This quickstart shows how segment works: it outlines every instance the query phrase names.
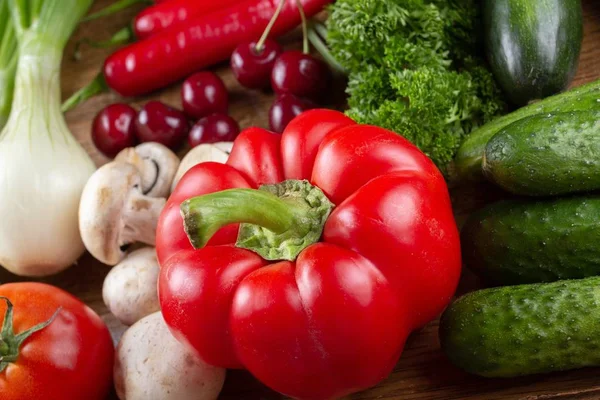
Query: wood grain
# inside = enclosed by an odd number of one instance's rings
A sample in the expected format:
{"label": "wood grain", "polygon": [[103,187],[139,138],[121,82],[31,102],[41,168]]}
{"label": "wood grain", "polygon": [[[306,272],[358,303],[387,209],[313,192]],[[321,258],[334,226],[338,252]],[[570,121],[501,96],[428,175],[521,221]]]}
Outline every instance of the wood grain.
{"label": "wood grain", "polygon": [[[574,371],[516,379],[485,379],[472,376],[452,366],[440,350],[437,334],[437,320],[410,337],[403,354],[393,373],[375,388],[349,397],[351,399],[398,399],[483,400],[504,399],[539,400],[600,399],[600,382],[597,378],[600,368],[590,368]],[[90,81],[97,73],[109,51],[83,47],[82,60],[76,61],[71,57],[76,40],[85,37],[97,39],[108,38],[112,33],[126,25],[136,11],[130,10],[117,17],[93,22],[82,25],[68,46],[63,65],[62,76],[63,95],[67,96]],[[78,296],[100,314],[108,325],[116,343],[125,328],[107,310],[102,301],[101,290],[103,280],[109,269],[86,254],[75,266],[60,274],[41,280],[60,287]],[[215,71],[223,78],[231,94],[231,114],[244,128],[253,125],[267,127],[267,111],[273,99],[272,95],[242,89],[236,82],[226,65],[216,66]],[[585,35],[579,70],[573,85],[576,86],[600,78],[600,3],[595,0],[584,0],[585,20]],[[90,128],[93,117],[104,105],[123,100],[114,94],[105,94],[68,113],[67,118],[70,128],[99,166],[108,161],[95,150],[90,139]],[[283,397],[267,389],[244,371],[230,371],[221,399],[282,399]],[[455,188],[452,193],[457,221],[461,224],[470,211],[503,195],[500,191],[488,185]],[[126,100],[138,106],[153,97],[180,108],[179,85],[146,97]],[[476,288],[481,284],[469,271],[465,269],[457,295]],[[24,280],[1,270],[0,283]],[[287,45],[296,46],[297,32],[286,38]],[[98,9],[110,3],[110,0],[98,0],[93,9]]]}

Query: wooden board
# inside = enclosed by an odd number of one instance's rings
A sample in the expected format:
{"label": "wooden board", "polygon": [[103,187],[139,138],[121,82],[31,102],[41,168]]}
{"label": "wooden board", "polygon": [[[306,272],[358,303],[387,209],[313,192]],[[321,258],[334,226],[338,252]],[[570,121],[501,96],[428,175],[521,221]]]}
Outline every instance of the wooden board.
{"label": "wooden board", "polygon": [[[392,374],[383,382],[370,390],[350,396],[351,399],[445,399],[477,399],[481,400],[504,399],[544,400],[549,399],[600,399],[599,367],[575,371],[516,379],[484,379],[472,376],[452,366],[440,350],[437,334],[437,321],[409,337],[404,353]],[[127,24],[136,10],[132,10],[116,17],[82,25],[69,45],[65,56],[62,78],[63,95],[67,96],[88,82],[96,75],[109,51],[84,48],[81,61],[76,61],[71,57],[76,39],[84,37],[99,39],[107,38],[113,33]],[[108,325],[116,343],[125,328],[107,310],[102,301],[101,292],[102,282],[109,269],[86,254],[77,265],[58,275],[42,280],[65,289],[79,297],[101,315]],[[238,85],[226,65],[214,68],[224,80],[231,94],[231,114],[244,128],[253,125],[267,127],[267,111],[273,99],[272,95],[245,90]],[[585,18],[585,36],[579,71],[573,85],[578,85],[600,78],[600,3],[595,0],[584,0]],[[123,100],[114,94],[107,94],[91,100],[67,114],[67,119],[71,130],[99,165],[108,161],[94,149],[90,139],[90,124],[95,115],[104,105]],[[267,389],[244,371],[230,371],[221,399],[279,399],[283,397]],[[460,225],[468,212],[501,195],[497,189],[481,186],[456,188],[452,192],[457,219]],[[136,107],[153,97],[180,108],[179,85],[169,89],[145,98],[130,100]],[[474,276],[465,269],[458,294],[471,290],[479,285]],[[1,270],[0,283],[24,280]],[[112,0],[97,0],[93,8],[98,9],[110,4]],[[289,45],[297,46],[297,33],[286,38]]]}

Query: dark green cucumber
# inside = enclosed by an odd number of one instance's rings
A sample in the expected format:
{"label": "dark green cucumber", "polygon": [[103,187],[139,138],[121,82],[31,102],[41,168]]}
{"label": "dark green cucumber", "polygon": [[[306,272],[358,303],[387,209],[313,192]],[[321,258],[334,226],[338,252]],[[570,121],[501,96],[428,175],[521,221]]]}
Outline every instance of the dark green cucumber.
{"label": "dark green cucumber", "polygon": [[442,349],[454,364],[471,373],[487,377],[511,377],[567,370],[600,365],[600,280],[600,276],[585,279],[487,289],[470,293],[457,300],[446,310],[441,319],[439,332]]}
{"label": "dark green cucumber", "polygon": [[483,162],[483,172],[486,177],[504,189],[515,194],[533,196],[547,196],[589,191],[600,189],[600,111],[578,111],[576,112],[538,115],[522,119],[508,126],[494,136],[487,144]]}
{"label": "dark green cucumber", "polygon": [[545,99],[498,118],[473,131],[466,139],[460,147],[454,162],[454,166],[459,178],[465,180],[481,180],[483,177],[481,165],[487,143],[494,135],[507,126],[523,118],[538,114],[593,110],[600,110],[600,80],[595,81],[571,90]]}
{"label": "dark green cucumber", "polygon": [[583,34],[583,21],[581,0],[485,0],[483,4],[483,18],[485,33],[485,49],[491,69],[497,81],[511,102],[518,106],[527,105],[530,101],[541,99],[565,90],[571,82],[577,70]]}
{"label": "dark green cucumber", "polygon": [[556,281],[562,279],[572,279],[600,275],[600,197],[586,196],[580,197],[548,199],[539,201],[513,200],[499,202],[486,207],[471,215],[467,220],[461,232],[462,249],[465,264],[492,284],[505,285]]}

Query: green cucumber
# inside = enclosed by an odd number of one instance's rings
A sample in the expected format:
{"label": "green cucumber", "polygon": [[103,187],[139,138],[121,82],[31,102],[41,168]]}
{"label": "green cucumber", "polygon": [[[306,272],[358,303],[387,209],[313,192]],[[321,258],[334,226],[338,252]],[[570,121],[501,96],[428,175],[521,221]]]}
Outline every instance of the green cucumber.
{"label": "green cucumber", "polygon": [[488,206],[472,214],[467,220],[461,232],[461,239],[464,262],[472,270],[494,285],[508,285],[554,281],[564,279],[572,279],[600,275],[600,197],[584,196],[576,197],[547,199],[535,201],[527,200],[511,200],[499,202]]}
{"label": "green cucumber", "polygon": [[563,93],[553,96],[519,109],[511,113],[493,120],[472,132],[461,145],[454,161],[454,166],[460,179],[469,180],[481,180],[483,177],[481,165],[487,143],[494,135],[507,126],[523,118],[538,114],[593,110],[600,110],[600,79]]}
{"label": "green cucumber", "polygon": [[487,289],[470,293],[458,299],[446,310],[441,319],[439,332],[442,349],[454,364],[471,373],[487,377],[511,377],[568,370],[591,366],[600,366],[600,276],[585,279]]}
{"label": "green cucumber", "polygon": [[508,191],[519,195],[538,196],[548,196],[589,191],[600,189],[600,111],[579,111],[567,113],[537,115],[525,118],[510,125],[495,135],[487,144],[483,162],[483,172],[488,179]]}
{"label": "green cucumber", "polygon": [[485,49],[491,69],[497,81],[511,102],[518,106],[527,105],[530,101],[541,99],[565,90],[571,82],[577,70],[583,35],[583,20],[581,0],[485,0],[483,4],[483,21],[485,32]]}

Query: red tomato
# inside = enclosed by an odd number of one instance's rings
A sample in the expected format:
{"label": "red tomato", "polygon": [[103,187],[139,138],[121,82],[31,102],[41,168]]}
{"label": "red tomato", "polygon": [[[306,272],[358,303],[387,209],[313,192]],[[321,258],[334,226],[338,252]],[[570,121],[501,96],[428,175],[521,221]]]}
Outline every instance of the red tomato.
{"label": "red tomato", "polygon": [[[39,283],[12,283],[0,285],[0,296],[7,298],[13,305],[13,332],[17,335],[39,324],[50,320],[56,311],[60,309],[55,318],[44,328],[32,334],[21,345],[16,360],[5,365],[0,362],[0,368],[5,367],[0,374],[0,399],[5,400],[105,400],[112,385],[112,372],[114,353],[114,346],[108,329],[99,316],[82,302],[67,292],[50,285]],[[7,310],[6,301],[0,301],[0,315],[4,320]],[[6,332],[6,325],[1,335],[4,342],[11,332]],[[6,356],[6,346],[0,346],[0,354]]]}

